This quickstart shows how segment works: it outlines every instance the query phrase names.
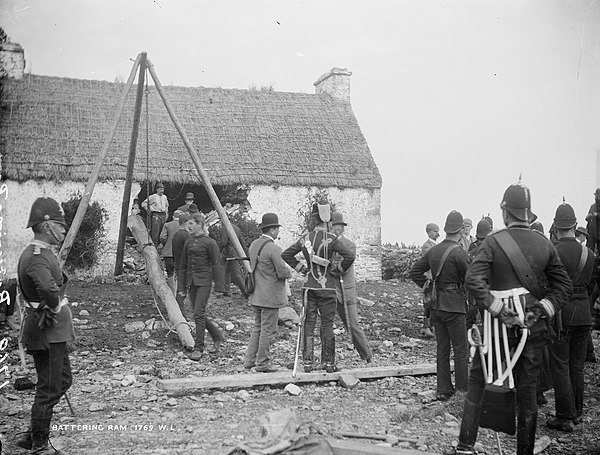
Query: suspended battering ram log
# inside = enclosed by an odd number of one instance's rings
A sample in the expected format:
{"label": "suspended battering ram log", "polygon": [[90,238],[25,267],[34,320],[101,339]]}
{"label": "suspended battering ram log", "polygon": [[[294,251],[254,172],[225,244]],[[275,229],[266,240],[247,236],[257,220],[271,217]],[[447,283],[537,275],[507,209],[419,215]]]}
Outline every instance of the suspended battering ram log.
{"label": "suspended battering ram log", "polygon": [[178,304],[173,294],[166,281],[164,272],[160,258],[156,249],[151,242],[147,243],[148,238],[147,231],[142,219],[139,215],[131,215],[128,219],[128,226],[138,244],[142,246],[142,253],[145,259],[148,278],[153,289],[165,306],[167,311],[170,322],[173,324],[182,343],[185,348],[190,349],[194,348],[194,340],[192,336],[190,328],[181,312]]}

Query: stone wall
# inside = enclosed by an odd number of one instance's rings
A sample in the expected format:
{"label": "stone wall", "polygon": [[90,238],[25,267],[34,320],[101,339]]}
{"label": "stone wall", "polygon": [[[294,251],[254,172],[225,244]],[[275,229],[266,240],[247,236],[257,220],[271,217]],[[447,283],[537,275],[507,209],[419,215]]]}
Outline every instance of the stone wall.
{"label": "stone wall", "polygon": [[[357,279],[361,281],[381,279],[381,195],[380,190],[326,188],[330,202],[342,213],[347,224],[346,235],[357,244],[357,259],[355,264]],[[280,186],[276,188],[272,186],[253,186],[248,197],[251,207],[250,216],[259,222],[263,214],[267,212],[273,212],[277,214],[282,225],[280,236],[279,245],[284,249],[297,239],[302,230],[301,214],[310,209],[311,195],[317,194],[318,189],[314,187],[310,188],[300,187]]]}
{"label": "stone wall", "polygon": [[[15,278],[17,274],[17,263],[22,251],[33,237],[32,229],[26,229],[31,207],[35,199],[39,197],[52,197],[60,203],[68,201],[78,193],[82,194],[86,184],[73,182],[61,183],[45,181],[29,181],[21,183],[10,181],[4,181],[8,186],[8,197],[6,203],[6,219],[9,220],[6,230],[6,236],[3,243],[4,252],[7,263],[7,273],[9,278]],[[104,223],[105,239],[104,250],[100,257],[99,263],[89,270],[76,272],[76,277],[82,278],[113,275],[118,238],[121,204],[124,187],[123,180],[111,183],[97,183],[90,202],[97,201],[106,212],[107,218]],[[139,184],[133,183],[131,200],[140,190]]]}
{"label": "stone wall", "polygon": [[[326,188],[329,199],[343,215],[347,224],[346,235],[357,244],[356,276],[358,280],[381,280],[381,237],[380,190]],[[30,181],[22,183],[7,180],[8,190],[8,198],[6,204],[6,220],[10,220],[7,224],[3,247],[7,266],[8,278],[16,278],[18,257],[33,236],[31,230],[26,228],[32,202],[39,196],[52,197],[60,203],[69,200],[77,193],[82,194],[85,187],[85,183],[59,183],[44,181]],[[284,249],[297,239],[303,229],[303,214],[310,210],[311,195],[318,193],[318,188],[279,186],[259,186],[251,187],[248,197],[251,206],[250,217],[260,223],[263,213],[274,212],[278,214],[282,227],[278,243]],[[98,264],[89,270],[76,272],[76,278],[86,278],[96,276],[113,276],[118,238],[121,203],[124,185],[123,180],[110,183],[98,183],[95,187],[91,202],[97,201],[108,213],[104,225],[104,251]],[[132,199],[140,190],[139,184],[134,183],[132,190]]]}

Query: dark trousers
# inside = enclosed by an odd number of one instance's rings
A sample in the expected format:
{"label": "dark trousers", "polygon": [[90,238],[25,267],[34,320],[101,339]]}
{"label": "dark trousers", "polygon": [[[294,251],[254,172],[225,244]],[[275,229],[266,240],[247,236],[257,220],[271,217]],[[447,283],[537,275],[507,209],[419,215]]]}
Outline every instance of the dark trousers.
{"label": "dark trousers", "polygon": [[211,284],[205,286],[197,286],[193,285],[189,287],[190,300],[192,303],[194,311],[194,319],[196,327],[196,332],[195,349],[202,351],[204,350],[205,332],[207,329],[213,341],[223,341],[224,338],[216,323],[215,323],[206,316],[206,308],[211,289]]}
{"label": "dark trousers", "polygon": [[[222,255],[220,259],[214,267],[214,273],[213,273],[216,292],[226,293],[230,293],[230,285],[232,282],[242,291],[245,286],[241,268],[242,268],[240,261],[225,261],[225,255]],[[237,254],[233,253],[232,257]]]}
{"label": "dark trousers", "polygon": [[337,301],[337,312],[340,317],[352,343],[359,354],[362,360],[369,361],[372,359],[372,353],[365,334],[359,323],[357,307],[358,307],[358,303],[347,303],[345,307],[343,302]]}
{"label": "dark trousers", "polygon": [[[546,332],[542,331],[534,334],[529,337],[519,358],[513,370],[514,375],[518,410],[517,435],[517,455],[528,455],[533,454],[537,416],[536,388],[543,351],[546,341]],[[477,437],[483,394],[486,382],[482,367],[480,356],[476,355],[473,360],[473,365],[470,371],[468,386],[468,390],[465,401],[459,439],[458,449],[472,450]],[[509,338],[509,348],[514,349],[518,343],[518,338]]]}
{"label": "dark trousers", "polygon": [[469,350],[466,333],[466,319],[464,313],[454,313],[432,309],[430,317],[430,323],[434,326],[437,345],[436,367],[437,365],[437,393],[452,393],[454,390],[451,377],[450,362],[450,351],[452,346],[454,353],[455,374],[456,390],[467,391],[468,364]]}
{"label": "dark trousers", "polygon": [[32,421],[43,420],[51,420],[54,407],[72,384],[72,377],[66,341],[61,343],[49,343],[49,350],[34,350],[28,351],[33,357],[37,375],[37,380],[36,391],[31,411],[31,417]]}
{"label": "dark trousers", "polygon": [[152,212],[150,220],[150,236],[154,244],[157,248],[160,243],[160,234],[165,223],[166,218],[166,214],[159,214],[156,212]]}
{"label": "dark trousers", "polygon": [[269,354],[271,342],[277,331],[278,318],[279,314],[279,308],[272,308],[253,306],[255,320],[253,328],[246,352],[244,366],[250,368],[256,364],[257,369],[266,368],[270,365],[270,354]]}
{"label": "dark trousers", "polygon": [[549,346],[550,371],[553,379],[555,394],[556,418],[572,420],[582,415],[584,388],[584,366],[587,349],[587,342],[590,331],[590,326],[568,326],[561,332],[560,341]]}
{"label": "dark trousers", "polygon": [[336,312],[336,294],[335,290],[307,290],[306,316],[304,330],[305,342],[303,359],[308,362],[312,362],[313,358],[312,349],[312,343],[316,323],[319,313],[321,320],[321,340],[323,352],[325,357],[321,359],[323,363],[335,363],[335,338],[333,330],[333,323]]}
{"label": "dark trousers", "polygon": [[175,272],[174,265],[174,259],[171,255],[171,257],[164,257],[164,261],[166,273],[167,273],[167,277],[171,277],[174,276],[174,270]]}

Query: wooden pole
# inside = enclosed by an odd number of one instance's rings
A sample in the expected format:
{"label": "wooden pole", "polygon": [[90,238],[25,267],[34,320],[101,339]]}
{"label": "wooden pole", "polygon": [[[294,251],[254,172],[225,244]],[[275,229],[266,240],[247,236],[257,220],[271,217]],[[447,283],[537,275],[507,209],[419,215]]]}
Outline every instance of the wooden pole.
{"label": "wooden pole", "polygon": [[[203,183],[211,201],[221,220],[221,221],[227,232],[229,237],[233,244],[239,257],[245,257],[246,255],[235,233],[226,213],[221,204],[215,191],[210,182],[210,180],[201,163],[198,154],[191,144],[187,135],[181,124],[175,114],[166,96],[163,88],[157,76],[152,64],[148,59],[147,65],[152,78],[159,94],[182,140],[192,159],[199,174],[202,183]],[[241,261],[248,272],[251,272],[249,261]]]}
{"label": "wooden pole", "polygon": [[90,201],[101,168],[108,152],[109,147],[113,139],[126,103],[128,94],[134,82],[137,69],[140,64],[142,54],[138,54],[126,84],[122,91],[120,103],[117,108],[115,116],[109,129],[109,133],[105,140],[98,159],[92,171],[84,190],[83,196],[69,230],[66,235],[62,246],[58,256],[59,263],[61,268],[63,267],[77,234]]}
{"label": "wooden pole", "polygon": [[155,247],[152,243],[146,243],[147,239],[147,231],[142,219],[139,215],[131,215],[128,219],[128,226],[139,245],[143,245],[142,249],[142,253],[145,259],[148,278],[153,289],[163,303],[167,311],[169,320],[173,324],[184,347],[188,349],[193,349],[194,345],[194,340],[191,334],[191,330],[185,319],[173,294],[166,281],[161,260]]}
{"label": "wooden pole", "polygon": [[133,123],[126,176],[123,197],[116,257],[114,273],[115,276],[121,275],[123,271],[123,262],[126,232],[127,232],[127,220],[129,212],[129,208],[137,144],[143,98],[147,55],[146,52],[142,52],[139,67],[138,83]]}

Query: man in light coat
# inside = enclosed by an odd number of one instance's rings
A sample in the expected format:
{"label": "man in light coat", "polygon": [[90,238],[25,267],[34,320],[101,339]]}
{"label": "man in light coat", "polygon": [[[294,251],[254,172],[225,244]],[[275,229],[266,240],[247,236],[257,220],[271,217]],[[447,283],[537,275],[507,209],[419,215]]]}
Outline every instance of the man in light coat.
{"label": "man in light coat", "polygon": [[[354,264],[352,264],[345,272],[341,274],[340,279],[337,284],[337,311],[342,321],[352,343],[359,354],[362,360],[366,361],[368,367],[372,367],[372,353],[364,332],[360,325],[357,311],[358,305]],[[344,235],[345,226],[348,224],[344,222],[342,213],[337,212],[333,212],[331,216],[331,233],[337,236],[338,241],[344,244],[346,248],[355,254],[356,252],[356,245]],[[343,259],[338,253],[335,252],[331,263],[336,264]]]}
{"label": "man in light coat", "polygon": [[283,250],[273,242],[279,235],[280,226],[277,215],[273,213],[268,213],[263,215],[261,224],[259,226],[263,234],[252,243],[249,249],[250,266],[254,270],[255,282],[255,289],[249,298],[249,304],[253,307],[255,322],[245,356],[244,367],[249,370],[255,366],[257,372],[274,372],[279,370],[271,362],[269,353],[271,342],[277,330],[279,309],[287,303],[286,286],[286,279],[291,278],[292,273],[291,269],[284,261],[281,256]]}

